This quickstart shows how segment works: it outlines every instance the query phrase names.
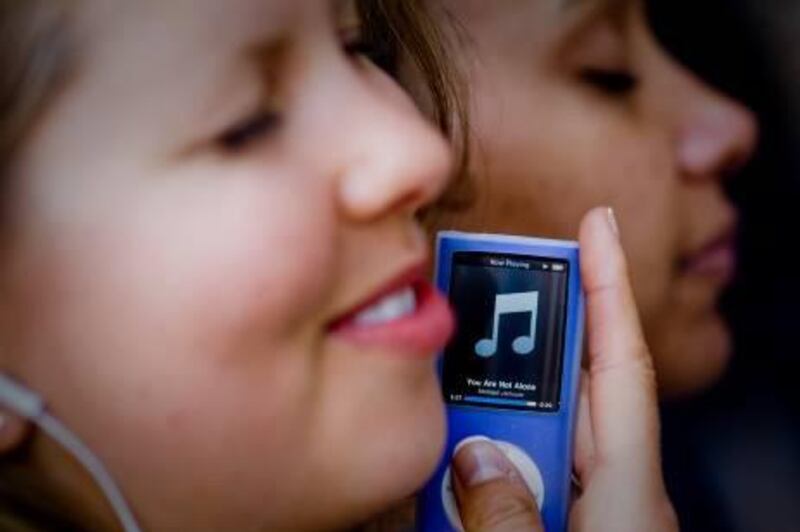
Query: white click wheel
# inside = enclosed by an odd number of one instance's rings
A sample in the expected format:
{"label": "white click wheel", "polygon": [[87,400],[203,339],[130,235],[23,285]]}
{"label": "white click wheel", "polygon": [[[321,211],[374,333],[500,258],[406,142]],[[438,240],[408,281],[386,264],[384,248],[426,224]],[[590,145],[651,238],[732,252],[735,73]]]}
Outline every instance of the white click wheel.
{"label": "white click wheel", "polygon": [[[471,442],[480,440],[491,441],[496,445],[515,466],[530,492],[534,497],[540,510],[543,505],[545,494],[544,482],[539,468],[530,456],[519,447],[506,441],[492,440],[483,436],[472,436],[461,441],[455,448],[454,454],[463,446]],[[452,527],[460,532],[463,532],[463,526],[460,517],[453,487],[450,467],[448,467],[444,475],[441,488],[441,496],[444,509]]]}

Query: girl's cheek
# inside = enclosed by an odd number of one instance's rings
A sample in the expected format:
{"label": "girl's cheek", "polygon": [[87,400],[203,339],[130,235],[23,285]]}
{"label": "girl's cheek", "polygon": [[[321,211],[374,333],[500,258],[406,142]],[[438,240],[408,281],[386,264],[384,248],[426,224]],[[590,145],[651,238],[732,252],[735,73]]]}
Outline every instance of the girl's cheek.
{"label": "girl's cheek", "polygon": [[[30,309],[17,317],[28,332],[19,340],[36,344],[47,353],[47,342],[58,344],[82,357],[105,351],[126,351],[133,346],[146,347],[155,353],[192,353],[196,359],[204,355],[223,360],[275,352],[278,345],[310,345],[336,284],[338,258],[335,243],[336,226],[330,199],[301,181],[254,174],[246,177],[221,175],[208,179],[192,179],[188,176],[151,176],[153,181],[143,181],[115,187],[85,195],[83,209],[62,209],[75,197],[35,197],[27,203],[28,229],[22,238],[16,290],[24,301],[15,308]],[[36,331],[36,322],[52,324],[50,341]],[[126,183],[125,175],[105,177]]]}

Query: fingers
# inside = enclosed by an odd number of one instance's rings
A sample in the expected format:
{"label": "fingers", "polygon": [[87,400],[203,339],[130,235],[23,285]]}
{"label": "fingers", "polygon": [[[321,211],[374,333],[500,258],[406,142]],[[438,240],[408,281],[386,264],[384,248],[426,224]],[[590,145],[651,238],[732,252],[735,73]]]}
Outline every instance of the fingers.
{"label": "fingers", "polygon": [[452,464],[453,482],[462,521],[467,532],[508,532],[524,530],[543,531],[543,526],[536,502],[516,468],[494,444],[488,440],[479,440],[471,442],[456,450]]}
{"label": "fingers", "polygon": [[574,464],[578,479],[582,484],[590,473],[595,460],[594,439],[592,432],[591,406],[589,388],[589,376],[587,371],[582,371],[576,428]]}
{"label": "fingers", "polygon": [[659,430],[655,376],[639,321],[625,261],[612,215],[608,209],[597,209],[588,214],[582,224],[580,234],[582,276],[587,297],[588,367],[579,407],[575,462],[584,490],[571,508],[571,530],[658,531],[676,531],[677,525],[662,479],[659,446]]}
{"label": "fingers", "polygon": [[595,459],[599,461],[617,460],[630,463],[638,463],[648,467],[659,467],[659,429],[655,380],[652,363],[641,328],[628,275],[626,261],[620,244],[612,211],[603,208],[594,210],[587,215],[581,226],[580,234],[582,275],[586,293],[589,358],[589,388],[591,407],[591,422]]}

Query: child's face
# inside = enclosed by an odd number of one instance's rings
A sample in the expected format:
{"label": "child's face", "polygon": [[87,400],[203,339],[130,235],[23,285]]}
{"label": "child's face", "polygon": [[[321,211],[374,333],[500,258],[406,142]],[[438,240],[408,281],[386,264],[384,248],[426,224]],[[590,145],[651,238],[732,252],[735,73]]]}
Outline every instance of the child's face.
{"label": "child's face", "polygon": [[[428,247],[411,215],[441,191],[450,165],[447,147],[389,78],[347,50],[357,25],[343,19],[344,2],[264,0],[87,1],[82,2],[75,24],[82,48],[75,77],[28,142],[4,194],[5,226],[2,282],[4,365],[47,399],[53,411],[81,436],[111,470],[146,528],[180,530],[235,530],[315,528],[345,524],[415,490],[436,464],[443,434],[442,410],[431,355],[448,337],[452,322],[445,304],[418,285]],[[357,326],[353,315],[377,297],[406,288],[406,293]],[[416,307],[409,303],[409,291],[417,290]],[[59,465],[55,453],[42,459]]]}
{"label": "child's face", "polygon": [[664,53],[647,26],[643,2],[598,0],[572,1],[537,1],[432,0],[431,4],[448,9],[465,35],[456,53],[467,68],[472,104],[471,121],[476,133],[477,199],[471,209],[446,218],[441,225],[471,230],[531,234],[574,239],[582,215],[596,204],[615,207],[631,265],[634,288],[664,393],[680,394],[706,387],[718,377],[730,357],[728,333],[716,309],[717,298],[733,272],[733,232],[736,214],[723,193],[723,179],[749,158],[756,136],[755,121],[750,111],[706,85]]}

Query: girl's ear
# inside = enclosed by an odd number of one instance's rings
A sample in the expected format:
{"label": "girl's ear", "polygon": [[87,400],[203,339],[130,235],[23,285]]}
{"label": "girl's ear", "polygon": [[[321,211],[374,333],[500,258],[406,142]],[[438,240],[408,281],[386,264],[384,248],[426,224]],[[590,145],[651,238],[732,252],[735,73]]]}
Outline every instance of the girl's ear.
{"label": "girl's ear", "polygon": [[0,406],[0,458],[11,453],[20,447],[30,433],[31,426],[29,422],[10,412],[6,409]]}

